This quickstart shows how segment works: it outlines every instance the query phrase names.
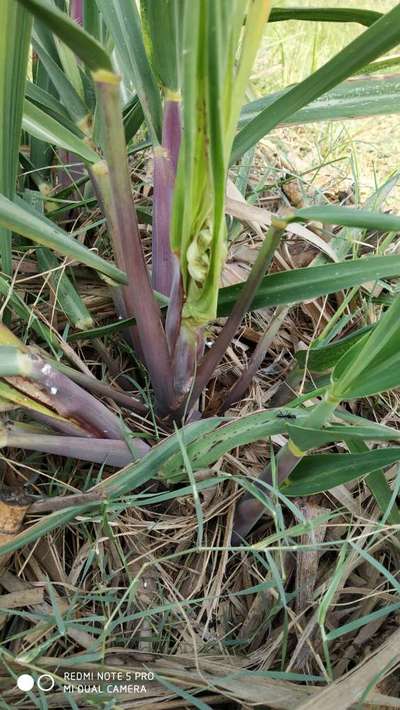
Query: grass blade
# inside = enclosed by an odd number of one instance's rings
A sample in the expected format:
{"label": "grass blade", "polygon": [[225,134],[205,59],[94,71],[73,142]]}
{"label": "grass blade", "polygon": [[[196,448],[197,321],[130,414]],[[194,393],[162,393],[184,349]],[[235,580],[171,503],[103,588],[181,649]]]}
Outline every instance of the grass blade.
{"label": "grass blade", "polygon": [[[170,92],[177,92],[179,88],[179,66],[180,62],[178,37],[180,32],[179,21],[182,14],[180,0],[165,0],[161,3],[150,0],[140,0],[140,5],[142,17],[142,25],[151,65],[162,87]],[[164,29],[160,33],[160,27]]]}
{"label": "grass blade", "polygon": [[350,350],[345,353],[336,365],[332,374],[332,395],[341,399],[351,399],[368,396],[396,388],[400,383],[400,330],[399,326],[400,312],[400,296],[398,296],[380,319],[376,326],[367,336],[356,343]]}
{"label": "grass blade", "polygon": [[47,72],[52,83],[56,89],[58,94],[66,109],[74,121],[78,126],[82,126],[88,123],[88,109],[82,99],[68,79],[64,72],[45,49],[37,40],[33,39],[32,45],[40,60]]}
{"label": "grass blade", "polygon": [[[391,524],[400,524],[400,511],[393,497],[393,493],[386,478],[384,471],[379,469],[369,474],[366,481],[368,487],[375,499],[382,513],[383,518],[382,522],[387,520]],[[355,439],[347,442],[350,453],[363,453],[369,450],[367,446],[362,440]]]}
{"label": "grass blade", "polygon": [[28,80],[26,84],[25,94],[26,98],[63,125],[76,135],[79,135],[80,133],[76,126],[67,114],[66,110],[62,104],[51,94],[40,86]]}
{"label": "grass blade", "polygon": [[383,467],[391,465],[400,460],[400,446],[391,448],[370,450],[364,453],[356,454],[319,454],[312,456],[305,456],[291,473],[288,481],[281,484],[281,492],[288,497],[309,495],[321,492],[350,481],[378,470]]}
{"label": "grass blade", "polygon": [[[82,330],[93,327],[94,323],[90,313],[72,283],[66,272],[66,268],[60,264],[54,254],[46,248],[42,247],[37,249],[36,254],[39,268],[42,272],[46,272],[45,278],[49,283],[58,304],[72,324],[77,328]],[[32,191],[28,191],[24,194],[28,197],[26,201],[22,201],[22,205],[27,209],[31,208],[35,216],[35,200],[39,211],[43,210],[43,201],[40,197],[37,200],[37,193]],[[42,219],[52,228],[54,224],[42,214]]]}
{"label": "grass blade", "polygon": [[371,211],[363,209],[355,209],[328,205],[326,206],[318,206],[296,210],[293,217],[289,217],[289,222],[316,220],[327,224],[376,230],[384,232],[396,231],[400,231],[400,216],[389,214]]}

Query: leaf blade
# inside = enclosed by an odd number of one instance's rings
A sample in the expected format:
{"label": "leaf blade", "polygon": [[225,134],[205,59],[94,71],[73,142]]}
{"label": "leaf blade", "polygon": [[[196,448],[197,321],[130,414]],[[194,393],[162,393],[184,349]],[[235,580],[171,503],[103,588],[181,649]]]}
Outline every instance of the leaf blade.
{"label": "leaf blade", "polygon": [[98,157],[97,153],[78,136],[74,134],[67,128],[31,102],[26,100],[24,106],[24,113],[22,123],[24,129],[31,135],[45,142],[56,145],[78,155],[85,161],[89,163],[93,163],[97,161]]}
{"label": "leaf blade", "polygon": [[282,484],[281,490],[284,495],[290,497],[316,494],[345,483],[378,470],[383,467],[393,464],[400,460],[400,446],[384,449],[375,449],[361,454],[319,454],[312,456],[305,456],[299,463],[291,474],[286,484]]}
{"label": "leaf blade", "polygon": [[[400,257],[389,256],[387,257],[370,257],[334,264],[298,269],[288,272],[280,272],[271,274],[265,277],[251,305],[251,310],[278,305],[284,305],[299,302],[338,291],[348,287],[353,286],[387,277],[400,276]],[[227,316],[231,311],[241,288],[241,284],[220,289],[219,296],[218,316]]]}
{"label": "leaf blade", "polygon": [[[304,123],[351,119],[376,115],[399,113],[400,109],[400,78],[396,76],[388,76],[380,79],[364,79],[344,81],[336,87],[282,120],[278,125],[303,125]],[[245,105],[241,112],[239,125],[243,127],[280,98],[287,94],[290,88],[253,101]]]}
{"label": "leaf blade", "polygon": [[86,64],[91,71],[95,71],[104,69],[112,72],[112,64],[107,52],[103,49],[102,45],[65,14],[56,7],[45,0],[16,0],[37,18],[43,22],[57,36]]}
{"label": "leaf blade", "polygon": [[34,215],[32,211],[28,210],[0,195],[0,225],[18,233],[37,243],[52,249],[58,253],[83,263],[119,283],[126,283],[126,277],[124,273],[76,241],[56,225],[51,226],[47,221],[41,219],[39,214]]}

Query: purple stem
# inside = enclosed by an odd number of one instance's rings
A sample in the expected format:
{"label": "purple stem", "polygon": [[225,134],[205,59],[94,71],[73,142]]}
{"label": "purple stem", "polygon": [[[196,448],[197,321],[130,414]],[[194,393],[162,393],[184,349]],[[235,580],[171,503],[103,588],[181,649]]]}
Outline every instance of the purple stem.
{"label": "purple stem", "polygon": [[[119,82],[116,76],[107,72],[98,71],[94,76],[98,92],[99,107],[102,113],[104,149],[109,175],[103,175],[103,184],[109,187],[108,209],[105,214],[113,237],[113,244],[117,263],[127,272],[128,284],[123,290],[127,313],[135,316],[141,345],[155,394],[157,410],[161,416],[168,414],[174,398],[172,386],[172,373],[170,357],[166,336],[162,324],[160,308],[154,297],[143,253],[136,213],[133,202],[120,103]],[[95,165],[91,172],[95,172]]]}
{"label": "purple stem", "polygon": [[183,287],[178,258],[173,253],[173,275],[170,296],[170,301],[168,306],[165,324],[165,328],[168,345],[172,357],[174,354],[181,326],[183,297]]}
{"label": "purple stem", "polygon": [[89,439],[49,435],[35,435],[24,433],[16,433],[12,431],[7,433],[6,447],[15,448],[35,451],[97,463],[104,464],[119,468],[125,466],[134,460],[142,457],[149,451],[150,447],[140,439],[133,439],[130,443],[130,448],[124,441],[105,439]]}
{"label": "purple stem", "polygon": [[47,396],[50,405],[60,415],[71,419],[85,430],[89,435],[100,438],[113,439],[122,439],[122,434],[120,422],[116,415],[109,411],[107,407],[60,372],[56,370],[48,363],[37,355],[25,355],[29,360],[30,371],[28,376],[39,383]]}
{"label": "purple stem", "polygon": [[154,147],[154,173],[152,257],[152,278],[153,288],[168,297],[179,273],[179,262],[176,256],[172,253],[170,245],[170,227],[173,193],[180,146],[181,134],[180,100],[166,99],[164,111],[162,145]]}
{"label": "purple stem", "polygon": [[83,24],[83,0],[70,0],[70,15],[73,20],[78,24],[82,26]]}
{"label": "purple stem", "polygon": [[29,414],[34,420],[43,424],[51,429],[55,430],[68,437],[91,438],[91,434],[85,429],[80,427],[72,422],[66,422],[61,420],[57,420],[56,418],[34,410],[29,408]]}
{"label": "purple stem", "polygon": [[59,160],[61,165],[65,166],[63,170],[58,170],[58,187],[63,188],[68,187],[73,184],[85,174],[85,167],[79,156],[71,152],[64,149],[59,149],[58,154]]}

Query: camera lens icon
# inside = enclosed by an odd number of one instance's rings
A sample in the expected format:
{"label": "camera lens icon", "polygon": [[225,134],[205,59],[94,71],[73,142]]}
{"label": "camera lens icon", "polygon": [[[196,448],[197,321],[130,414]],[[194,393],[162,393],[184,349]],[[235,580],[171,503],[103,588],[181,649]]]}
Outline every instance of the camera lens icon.
{"label": "camera lens icon", "polygon": [[39,689],[43,692],[49,692],[54,688],[55,682],[53,677],[49,674],[41,674],[37,679],[37,685]]}

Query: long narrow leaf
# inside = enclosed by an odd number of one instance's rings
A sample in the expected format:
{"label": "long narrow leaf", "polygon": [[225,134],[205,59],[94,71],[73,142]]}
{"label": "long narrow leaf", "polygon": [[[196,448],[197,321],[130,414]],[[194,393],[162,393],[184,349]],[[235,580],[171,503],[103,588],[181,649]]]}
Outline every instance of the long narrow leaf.
{"label": "long narrow leaf", "polygon": [[282,485],[281,489],[285,496],[303,496],[321,492],[368,474],[381,468],[395,463],[400,460],[400,447],[394,447],[383,449],[376,449],[360,454],[320,454],[312,456],[305,456],[290,475],[288,482]]}
{"label": "long narrow leaf", "polygon": [[325,22],[342,22],[346,23],[353,22],[359,23],[368,27],[382,17],[382,13],[370,10],[366,10],[357,8],[340,8],[330,7],[326,8],[320,7],[313,8],[289,7],[287,8],[274,8],[272,9],[269,21],[272,22],[294,20]]}
{"label": "long narrow leaf", "polygon": [[[69,320],[76,328],[84,330],[94,325],[91,315],[67,274],[65,267],[60,265],[55,255],[47,248],[42,247],[37,249],[37,259],[40,270],[46,273],[45,277],[49,282],[59,306],[64,312]],[[20,200],[17,198],[16,202],[26,209],[31,209],[34,216],[43,209],[43,201],[37,192],[29,191],[25,192],[26,200]],[[46,222],[49,227],[53,228],[53,223],[42,214],[41,215],[42,220]]]}
{"label": "long narrow leaf", "polygon": [[[130,0],[96,0],[106,24],[112,36],[120,62],[125,81],[136,89],[153,139],[161,143],[161,101],[159,91],[156,85],[153,73],[145,51],[140,17],[135,3]],[[168,36],[163,34],[164,43],[171,40]]]}
{"label": "long narrow leaf", "polygon": [[26,84],[25,93],[26,98],[47,114],[66,127],[71,132],[78,136],[82,133],[67,114],[65,107],[50,93],[38,85],[28,80]]}
{"label": "long narrow leaf", "polygon": [[92,164],[98,160],[98,156],[95,151],[80,138],[71,132],[53,118],[29,101],[25,101],[22,126],[30,134],[43,141],[65,149],[78,155],[85,161]]}
{"label": "long narrow leaf", "polygon": [[[273,306],[300,302],[338,291],[342,289],[387,277],[400,276],[400,257],[394,256],[369,257],[341,263],[300,269],[270,274],[264,278],[251,306],[250,310]],[[242,286],[239,284],[221,289],[219,293],[218,315],[227,316],[232,309]]]}
{"label": "long narrow leaf", "polygon": [[98,271],[118,283],[126,283],[126,275],[112,264],[107,262],[96,254],[88,249],[55,225],[51,226],[38,215],[33,215],[33,213],[12,202],[0,194],[0,225],[21,234],[36,243],[52,249],[62,255],[78,261]]}
{"label": "long narrow leaf", "polygon": [[350,227],[354,227],[377,230],[385,232],[395,231],[400,231],[400,216],[361,209],[356,209],[329,205],[298,209],[295,211],[293,217],[289,218],[289,221],[306,221],[315,220],[320,221],[326,224],[332,224]]}
{"label": "long narrow leaf", "polygon": [[78,124],[87,117],[89,111],[82,99],[68,79],[64,72],[48,53],[45,49],[37,40],[33,40],[32,44],[48,74],[51,81],[54,85],[60,98],[66,109],[73,119]]}
{"label": "long narrow leaf", "polygon": [[20,4],[24,6],[37,18],[41,20],[57,36],[87,65],[90,70],[95,71],[101,69],[112,70],[111,60],[99,42],[81,28],[64,13],[60,11],[57,7],[46,0],[17,0]]}
{"label": "long narrow leaf", "polygon": [[[249,309],[251,311],[273,306],[294,304],[336,292],[342,289],[385,278],[400,276],[400,257],[394,256],[385,257],[369,257],[340,263],[273,273],[264,278]],[[242,284],[237,284],[219,289],[218,308],[218,317],[225,317],[230,314],[237,300]],[[100,337],[106,335],[110,335],[135,323],[135,318],[126,318],[78,335],[75,337]],[[339,359],[334,355],[333,360],[329,359],[327,369]],[[338,354],[339,358],[348,348],[344,347]],[[319,368],[324,365],[317,360],[315,365]],[[319,351],[315,350],[316,358]]]}
{"label": "long narrow leaf", "polygon": [[[321,96],[299,110],[287,116],[278,125],[301,125],[311,122],[316,122],[351,119],[376,115],[392,114],[400,112],[400,78],[396,76],[389,76],[379,79],[370,78],[346,81]],[[241,111],[239,126],[243,126],[253,120],[279,99],[288,94],[290,88],[266,96],[246,104]]]}

